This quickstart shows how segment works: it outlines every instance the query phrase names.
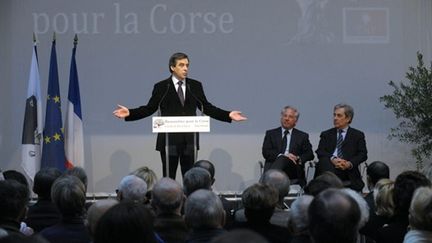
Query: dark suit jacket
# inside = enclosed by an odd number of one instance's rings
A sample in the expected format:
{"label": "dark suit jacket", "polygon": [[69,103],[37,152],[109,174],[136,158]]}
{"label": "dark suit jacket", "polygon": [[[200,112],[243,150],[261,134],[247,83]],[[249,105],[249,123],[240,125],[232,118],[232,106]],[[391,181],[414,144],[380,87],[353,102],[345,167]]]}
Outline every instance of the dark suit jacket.
{"label": "dark suit jacket", "polygon": [[[196,116],[196,109],[203,109],[203,113],[213,118],[221,121],[230,122],[229,112],[221,109],[213,105],[206,99],[201,82],[192,79],[186,78],[186,93],[184,106],[182,106],[171,77],[155,84],[153,90],[152,95],[147,104],[134,109],[130,109],[130,115],[124,119],[127,121],[131,121],[141,119],[149,116],[156,112],[160,106],[161,116]],[[174,133],[169,135],[169,142],[171,147],[185,142],[188,145],[193,145],[194,142],[193,133]],[[159,133],[157,139],[156,150],[161,151],[165,151],[165,134]],[[199,149],[199,145],[197,143],[197,149]]]}
{"label": "dark suit jacket", "polygon": [[[305,162],[309,161],[314,159],[314,156],[308,134],[293,127],[289,148],[289,152],[299,156],[302,162],[303,167]],[[280,127],[266,131],[266,132],[262,148],[262,154],[265,159],[266,164],[274,162],[279,154],[282,148],[282,131],[281,126]]]}
{"label": "dark suit jacket", "polygon": [[332,128],[321,133],[318,148],[316,151],[319,161],[317,170],[319,174],[325,171],[331,171],[338,175],[344,175],[349,179],[351,183],[350,187],[355,190],[360,191],[364,186],[358,166],[363,162],[367,160],[367,151],[364,133],[356,129],[349,127],[344,140],[342,144],[343,158],[351,162],[353,166],[352,169],[343,171],[335,168],[330,160],[336,147],[337,135],[337,128]]}

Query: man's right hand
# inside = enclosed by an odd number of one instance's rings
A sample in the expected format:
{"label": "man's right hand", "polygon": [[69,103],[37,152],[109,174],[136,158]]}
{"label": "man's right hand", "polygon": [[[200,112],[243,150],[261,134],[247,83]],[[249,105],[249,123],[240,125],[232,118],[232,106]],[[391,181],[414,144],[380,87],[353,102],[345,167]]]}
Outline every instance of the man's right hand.
{"label": "man's right hand", "polygon": [[121,105],[117,105],[117,109],[113,111],[113,115],[117,117],[118,118],[124,118],[130,115],[129,109],[126,107]]}

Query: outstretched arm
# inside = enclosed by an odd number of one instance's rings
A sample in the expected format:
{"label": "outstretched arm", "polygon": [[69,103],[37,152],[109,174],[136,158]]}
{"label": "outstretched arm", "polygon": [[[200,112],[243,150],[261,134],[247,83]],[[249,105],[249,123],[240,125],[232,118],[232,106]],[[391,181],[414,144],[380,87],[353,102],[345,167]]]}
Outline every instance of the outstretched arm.
{"label": "outstretched arm", "polygon": [[118,118],[125,118],[129,116],[130,114],[129,109],[126,107],[121,105],[117,105],[117,110],[116,108],[113,112],[113,115],[117,117]]}
{"label": "outstretched arm", "polygon": [[229,113],[229,117],[234,121],[243,121],[247,120],[247,117],[243,116],[243,114],[239,111],[232,111]]}

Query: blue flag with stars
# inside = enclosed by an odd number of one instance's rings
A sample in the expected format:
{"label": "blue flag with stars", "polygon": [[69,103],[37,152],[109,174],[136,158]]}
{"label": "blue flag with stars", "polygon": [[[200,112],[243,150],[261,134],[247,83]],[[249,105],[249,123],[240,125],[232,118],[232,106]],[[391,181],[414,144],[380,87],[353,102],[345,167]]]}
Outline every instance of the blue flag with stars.
{"label": "blue flag with stars", "polygon": [[57,63],[56,46],[55,39],[52,43],[49,73],[47,98],[46,109],[45,124],[43,132],[43,144],[41,164],[41,168],[52,167],[56,168],[62,171],[66,170],[66,161],[64,145],[64,139],[62,121],[61,104],[59,88],[58,68]]}

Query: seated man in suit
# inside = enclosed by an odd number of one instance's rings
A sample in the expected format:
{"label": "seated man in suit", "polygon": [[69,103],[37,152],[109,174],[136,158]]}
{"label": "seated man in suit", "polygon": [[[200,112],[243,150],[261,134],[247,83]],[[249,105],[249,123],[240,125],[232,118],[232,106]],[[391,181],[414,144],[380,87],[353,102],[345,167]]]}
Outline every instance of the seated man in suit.
{"label": "seated man in suit", "polygon": [[354,111],[352,107],[346,104],[339,104],[334,107],[333,120],[334,128],[321,132],[320,141],[316,151],[319,161],[315,175],[318,175],[325,171],[330,171],[336,174],[343,182],[345,186],[357,191],[361,191],[364,186],[358,167],[361,163],[367,160],[367,151],[364,133],[356,129],[350,127],[354,115]]}
{"label": "seated man in suit", "polygon": [[314,156],[308,134],[295,128],[297,122],[299,117],[299,113],[296,108],[289,106],[285,106],[281,112],[281,119],[280,117],[281,126],[267,131],[264,140],[262,148],[262,154],[265,159],[264,172],[271,168],[272,169],[276,169],[284,171],[292,181],[298,180],[299,184],[303,186],[305,185],[304,167],[305,162],[313,160]]}

